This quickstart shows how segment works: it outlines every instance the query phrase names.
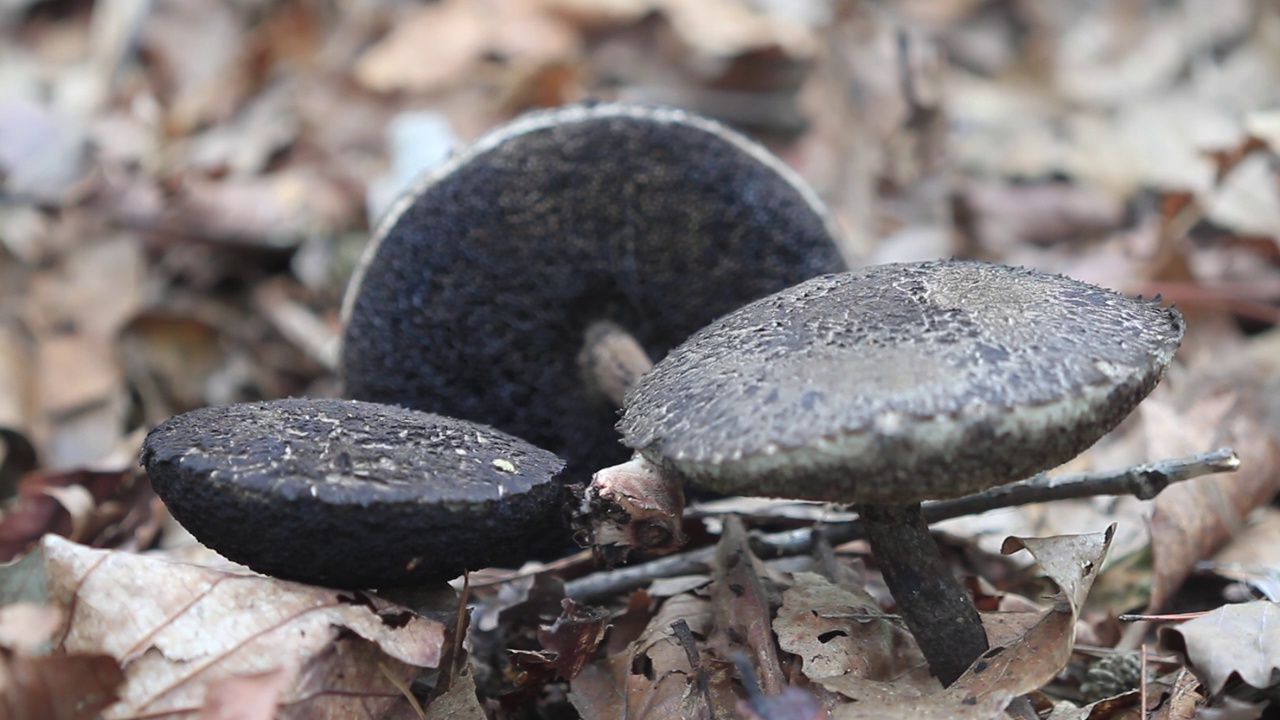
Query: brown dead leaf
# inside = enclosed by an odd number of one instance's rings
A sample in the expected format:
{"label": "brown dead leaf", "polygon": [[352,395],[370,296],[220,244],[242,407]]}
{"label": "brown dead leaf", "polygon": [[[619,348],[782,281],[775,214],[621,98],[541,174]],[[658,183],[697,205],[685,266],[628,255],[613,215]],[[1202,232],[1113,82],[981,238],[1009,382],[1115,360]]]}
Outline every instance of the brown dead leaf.
{"label": "brown dead leaf", "polygon": [[294,106],[298,90],[295,84],[278,80],[250,99],[233,121],[215,126],[193,137],[189,149],[189,168],[216,175],[227,174],[239,177],[251,177],[265,172],[272,158],[295,142],[302,128]]}
{"label": "brown dead leaf", "polygon": [[557,654],[553,663],[558,678],[573,679],[592,656],[593,652],[603,639],[607,626],[608,612],[601,609],[577,607],[573,600],[566,598],[562,600],[563,613],[550,625],[538,626],[538,640],[544,648]]}
{"label": "brown dead leaf", "polygon": [[14,651],[20,655],[34,655],[47,653],[56,632],[61,628],[64,618],[62,612],[50,606],[28,601],[19,601],[0,605],[0,646]]}
{"label": "brown dead leaf", "polygon": [[[910,688],[919,695],[939,689],[908,630],[885,615],[876,600],[863,590],[836,586],[824,577],[814,573],[795,573],[793,585],[784,592],[782,604],[773,623],[781,649],[801,657],[803,674],[810,679],[856,700],[866,700],[866,695],[846,693],[854,688],[847,680],[833,686],[826,683],[828,678],[857,678],[871,682],[892,683],[899,688]],[[858,683],[859,693],[868,693],[867,683]]]}
{"label": "brown dead leaf", "polygon": [[242,18],[234,5],[202,2],[198,0],[172,0],[158,5],[148,18],[142,31],[141,44],[163,85],[163,97],[169,113],[167,120],[173,134],[180,136],[209,121],[224,120],[232,115],[248,90],[239,74],[242,48],[245,32]]}
{"label": "brown dead leaf", "polygon": [[8,561],[31,548],[45,534],[52,533],[75,539],[84,539],[77,529],[82,533],[91,526],[94,515],[100,504],[126,490],[131,471],[108,471],[100,472],[79,470],[62,473],[35,473],[24,478],[18,488],[18,497],[9,504],[0,518],[0,561]]}
{"label": "brown dead leaf", "polygon": [[762,6],[736,0],[656,0],[655,3],[685,45],[710,58],[728,58],[748,52],[776,47],[792,58],[803,59],[811,57],[815,51],[817,38],[811,29],[782,13],[771,14],[760,10]]}
{"label": "brown dead leaf", "polygon": [[965,198],[972,213],[976,240],[984,247],[1001,255],[1014,251],[1023,243],[1046,245],[1075,240],[1082,240],[1119,226],[1124,220],[1125,206],[1119,197],[1096,188],[1086,187],[1060,182],[1014,185],[1016,184],[976,183],[967,189]]}
{"label": "brown dead leaf", "polygon": [[[114,337],[118,330],[136,314],[143,302],[143,277],[145,273],[145,261],[141,241],[131,234],[117,234],[83,243],[72,249],[50,270],[36,273],[31,280],[31,296],[26,315],[34,332],[41,337],[71,331],[77,335],[106,339]],[[88,227],[87,232],[102,231],[95,227]]]}
{"label": "brown dead leaf", "polygon": [[31,432],[38,421],[37,398],[34,392],[36,372],[31,344],[17,327],[3,321],[0,325],[0,499],[13,495],[18,479],[36,467],[37,458]]}
{"label": "brown dead leaf", "polygon": [[1280,684],[1280,605],[1269,601],[1255,601],[1221,607],[1180,625],[1163,627],[1160,631],[1161,645],[1186,657],[1188,667],[1197,674],[1212,695],[1219,695],[1234,675],[1253,688],[1268,689]]}
{"label": "brown dead leaf", "polygon": [[339,718],[390,706],[401,696],[389,673],[402,685],[421,667],[438,667],[449,641],[444,625],[373,597],[164,561],[151,556],[89,549],[49,535],[42,542],[52,601],[67,609],[70,619],[59,649],[72,654],[105,653],[121,661],[127,677],[119,701],[104,714],[109,718],[142,713],[171,713],[170,717],[194,717],[205,705],[210,684],[231,677],[281,671],[288,677],[280,696],[282,717]]}
{"label": "brown dead leaf", "polygon": [[376,92],[408,91],[422,93],[440,89],[459,81],[474,62],[480,58],[488,40],[488,30],[485,15],[475,3],[464,0],[450,0],[421,8],[414,16],[399,23],[391,33],[367,51],[355,65],[354,76],[359,83]]}
{"label": "brown dead leaf", "polygon": [[[688,656],[672,630],[672,624],[681,620],[685,621],[695,637],[708,637],[712,631],[712,602],[690,594],[669,598],[660,608],[642,635],[625,650],[587,665],[571,684],[570,699],[584,718],[641,720],[672,717],[707,717],[709,710],[706,695],[697,691],[695,670],[690,665]],[[736,699],[731,688],[731,676],[728,663],[714,662],[704,654],[701,662],[709,667],[707,688],[715,708],[733,708]]]}
{"label": "brown dead leaf", "polygon": [[194,228],[194,234],[260,247],[292,247],[308,234],[319,232],[333,232],[353,226],[360,220],[361,212],[356,200],[348,195],[338,182],[306,168],[295,166],[276,173],[246,178],[211,180],[193,176],[187,179],[173,209],[185,227]]}
{"label": "brown dead leaf", "polygon": [[1179,668],[1171,681],[1158,681],[1168,686],[1168,701],[1161,704],[1152,714],[1151,720],[1189,720],[1197,715],[1204,698],[1200,691],[1200,681],[1190,672],[1184,668]]}
{"label": "brown dead leaf", "polygon": [[47,337],[40,342],[38,350],[39,388],[41,403],[46,413],[53,415],[67,415],[105,402],[121,387],[123,374],[115,355],[113,342],[108,338],[78,334]]}
{"label": "brown dead leaf", "polygon": [[0,650],[0,720],[91,720],[116,700],[118,689],[124,678],[117,660],[105,655],[56,655],[37,657],[18,655],[7,649]]}
{"label": "brown dead leaf", "polygon": [[434,699],[426,709],[425,720],[486,720],[487,716],[477,698],[474,677],[468,673],[458,677],[444,693]]}
{"label": "brown dead leaf", "polygon": [[162,311],[149,311],[139,315],[124,329],[120,343],[129,380],[138,389],[149,425],[157,424],[173,414],[209,404],[215,399],[208,390],[211,377],[224,361],[224,337],[215,326],[196,317],[172,314]]}
{"label": "brown dead leaf", "polygon": [[[1199,681],[1183,667],[1175,672],[1149,681],[1145,699],[1139,690],[1134,690],[1079,707],[1067,702],[1057,704],[1047,720],[1135,720],[1140,717],[1152,720],[1190,720],[1194,717],[1202,717],[1197,714],[1199,702],[1203,699],[1197,692]],[[1145,702],[1145,708],[1140,706]]]}
{"label": "brown dead leaf", "polygon": [[209,683],[206,692],[204,706],[199,715],[199,720],[272,720],[275,716],[284,690],[290,678],[281,667],[260,673],[227,676]]}
{"label": "brown dead leaf", "polygon": [[777,645],[770,622],[772,611],[770,599],[761,578],[765,568],[748,547],[746,530],[740,518],[727,516],[713,563],[713,581],[711,592],[715,631],[711,639],[711,645],[722,659],[728,660],[744,646],[750,649],[749,656],[757,665],[764,695],[778,695],[786,685],[779,659]]}
{"label": "brown dead leaf", "polygon": [[575,24],[590,28],[629,25],[640,20],[654,9],[655,0],[541,0],[541,4],[551,12],[567,17]]}
{"label": "brown dead leaf", "polygon": [[509,0],[499,3],[478,3],[471,0],[445,0],[422,8],[413,16],[398,24],[390,34],[367,51],[358,61],[354,70],[357,81],[375,92],[403,91],[421,93],[441,91],[475,77],[474,66],[488,55],[532,63],[570,60],[581,52],[581,41],[574,29],[561,19],[544,11],[536,0]]}
{"label": "brown dead leaf", "polygon": [[1206,477],[1174,485],[1157,497],[1151,523],[1151,539],[1154,567],[1148,610],[1159,610],[1199,561],[1227,541],[1242,525],[1248,513],[1271,498],[1280,487],[1280,473],[1276,473],[1276,447],[1260,425],[1260,408],[1256,398],[1244,389],[1244,383],[1257,381],[1244,378],[1199,378],[1191,376],[1182,381],[1193,387],[1194,397],[1177,397],[1169,403],[1148,403],[1140,409],[1154,456],[1200,442],[1233,447],[1241,459],[1240,471],[1229,475]]}
{"label": "brown dead leaf", "polygon": [[1225,578],[1250,585],[1262,593],[1265,598],[1273,601],[1280,601],[1280,509],[1268,505],[1253,512],[1247,525],[1231,539],[1229,543],[1213,556],[1212,560],[1200,566]]}
{"label": "brown dead leaf", "polygon": [[296,281],[284,278],[276,278],[259,285],[254,295],[254,303],[260,311],[282,335],[312,359],[330,371],[336,371],[338,364],[340,333],[336,319],[328,323],[295,297],[301,289]]}
{"label": "brown dead leaf", "polygon": [[571,684],[569,698],[574,708],[584,720],[611,720],[629,718],[627,711],[627,699],[621,690],[620,679],[627,671],[629,660],[628,654],[620,653],[607,655],[605,659],[587,665],[574,680]]}
{"label": "brown dead leaf", "polygon": [[1265,236],[1280,244],[1280,174],[1274,168],[1275,160],[1262,153],[1253,153],[1241,161],[1212,192],[1205,201],[1206,215],[1212,221],[1238,234]]}

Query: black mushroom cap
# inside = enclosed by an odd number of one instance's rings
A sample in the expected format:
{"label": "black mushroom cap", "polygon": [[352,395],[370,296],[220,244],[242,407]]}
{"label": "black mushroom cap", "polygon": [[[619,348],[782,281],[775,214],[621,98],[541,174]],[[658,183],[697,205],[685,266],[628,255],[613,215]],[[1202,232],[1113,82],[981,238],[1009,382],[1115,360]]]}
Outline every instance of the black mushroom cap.
{"label": "black mushroom cap", "polygon": [[620,427],[625,443],[654,463],[720,492],[847,502],[903,504],[961,495],[1025,477],[1069,460],[1118,424],[1157,385],[1186,328],[1177,310],[1044,272],[972,261],[885,265],[817,278],[751,304],[712,323],[657,364],[629,394]]}
{"label": "black mushroom cap", "polygon": [[380,225],[347,294],[341,364],[347,396],[407,406],[487,423],[566,457],[566,477],[579,480],[628,456],[614,432],[617,410],[586,387],[577,360],[587,326],[609,319],[633,335],[652,358],[659,358],[709,321],[748,302],[808,278],[845,267],[833,239],[839,230],[810,188],[760,146],[715,123],[676,109],[593,103],[530,114],[481,138],[411,188]]}
{"label": "black mushroom cap", "polygon": [[196,538],[228,558],[268,575],[321,585],[360,588],[404,586],[455,577],[467,569],[520,563],[544,546],[549,527],[559,522],[564,489],[557,476],[564,463],[551,453],[484,426],[422,412],[357,401],[292,399],[204,408],[173,417],[150,431],[141,456],[155,489],[173,514]]}

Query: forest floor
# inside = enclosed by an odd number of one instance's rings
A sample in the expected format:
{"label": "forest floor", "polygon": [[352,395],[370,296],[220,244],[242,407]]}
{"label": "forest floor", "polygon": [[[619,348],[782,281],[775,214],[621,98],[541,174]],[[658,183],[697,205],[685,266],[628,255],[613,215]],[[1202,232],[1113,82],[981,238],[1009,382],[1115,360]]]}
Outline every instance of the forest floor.
{"label": "forest floor", "polygon": [[[889,718],[1273,718],[1280,665],[1280,463],[1280,2],[1273,0],[1162,1],[871,0],[235,0],[6,0],[0,4],[0,561],[0,661],[0,718],[611,718],[632,717]],[[468,643],[456,642],[460,581],[402,633],[369,620],[381,601],[249,574],[197,545],[169,516],[136,463],[145,432],[168,417],[203,406],[292,396],[335,397],[342,294],[372,226],[405,184],[457,146],[523,112],[593,97],[680,106],[725,122],[760,140],[816,188],[846,231],[842,252],[852,266],[961,256],[1035,267],[1136,295],[1162,295],[1188,317],[1188,334],[1164,383],[1112,434],[1056,473],[1104,472],[1231,447],[1240,467],[1174,484],[1154,499],[1095,497],[1006,508],[938,523],[934,530],[980,602],[998,668],[942,690],[900,624],[865,541],[828,542],[820,532],[800,550],[771,552],[761,534],[821,526],[835,538],[852,515],[828,506],[728,498],[688,509],[691,544],[669,566],[644,566],[624,580],[582,552],[548,563],[470,575]]]}

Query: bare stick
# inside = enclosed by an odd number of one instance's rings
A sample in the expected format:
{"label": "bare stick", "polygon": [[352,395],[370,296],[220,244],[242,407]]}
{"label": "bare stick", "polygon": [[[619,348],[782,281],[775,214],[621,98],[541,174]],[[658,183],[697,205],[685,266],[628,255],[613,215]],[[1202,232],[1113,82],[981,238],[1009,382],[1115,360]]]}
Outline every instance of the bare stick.
{"label": "bare stick", "polygon": [[[1231,448],[1222,448],[1194,456],[1164,460],[1135,466],[1121,471],[1069,474],[1051,477],[1040,474],[1026,480],[957,499],[924,503],[923,508],[926,519],[931,522],[983,512],[994,509],[1056,500],[1108,495],[1131,495],[1149,500],[1170,484],[1217,473],[1235,471],[1239,466],[1239,459]],[[591,601],[642,587],[659,578],[706,573],[715,548],[706,547],[675,554],[642,564],[593,574],[565,583],[566,595],[577,600]],[[834,545],[865,537],[865,529],[860,519],[848,522],[824,525],[820,529],[806,528],[752,537],[752,548],[763,557],[777,557],[808,552],[816,532],[820,532]]]}
{"label": "bare stick", "polygon": [[1033,503],[1107,495],[1131,495],[1141,500],[1153,499],[1170,484],[1205,475],[1236,471],[1241,463],[1232,448],[1222,448],[1193,456],[1138,465],[1119,471],[1067,474],[1052,476],[1041,473],[1030,478],[952,500],[924,503],[925,518],[930,522],[980,513],[991,509],[1018,506]]}

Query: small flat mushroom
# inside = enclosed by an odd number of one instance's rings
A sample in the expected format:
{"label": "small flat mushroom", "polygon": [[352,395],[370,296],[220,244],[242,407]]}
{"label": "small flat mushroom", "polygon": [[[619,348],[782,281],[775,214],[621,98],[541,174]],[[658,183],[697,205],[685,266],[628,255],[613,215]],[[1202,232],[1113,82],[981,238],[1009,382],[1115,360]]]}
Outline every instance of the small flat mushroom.
{"label": "small flat mushroom", "polygon": [[334,587],[394,588],[450,579],[466,570],[495,565],[517,565],[547,546],[548,529],[558,526],[564,500],[560,459],[519,439],[481,425],[407,409],[355,401],[290,399],[200,409],[171,418],[153,429],[144,443],[142,459],[155,489],[176,519],[198,539],[228,558],[275,577]]}
{"label": "small flat mushroom", "polygon": [[840,230],[811,189],[764,148],[719,124],[677,109],[606,103],[577,105],[527,115],[478,139],[408,191],[378,226],[345,299],[341,363],[346,395],[360,399],[401,405],[484,423],[524,438],[567,459],[566,479],[586,481],[594,469],[626,459],[613,428],[618,401],[628,382],[707,322],[743,304],[813,276],[844,268],[835,242]]}
{"label": "small flat mushroom", "polygon": [[[726,315],[689,339],[648,372],[628,396],[619,429],[639,461],[597,473],[589,498],[622,483],[632,491],[647,466],[676,487],[685,479],[725,493],[856,503],[866,522],[873,553],[902,612],[937,677],[951,684],[988,646],[974,605],[948,570],[920,514],[921,500],[954,497],[1020,479],[1070,460],[1118,424],[1157,384],[1180,342],[1185,324],[1176,310],[1055,275],[981,262],[948,261],[879,266],[810,280]],[[624,536],[626,529],[611,528],[606,537]]]}

